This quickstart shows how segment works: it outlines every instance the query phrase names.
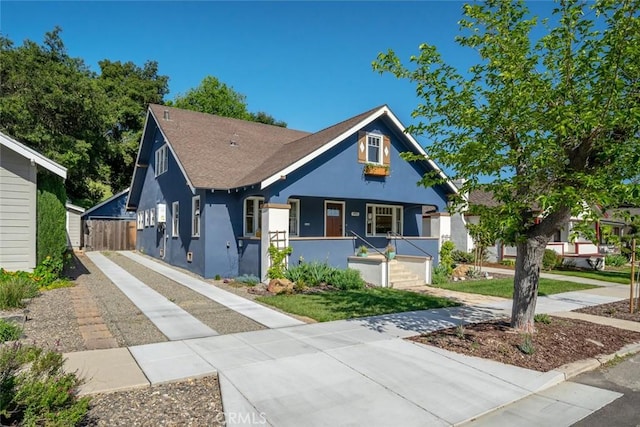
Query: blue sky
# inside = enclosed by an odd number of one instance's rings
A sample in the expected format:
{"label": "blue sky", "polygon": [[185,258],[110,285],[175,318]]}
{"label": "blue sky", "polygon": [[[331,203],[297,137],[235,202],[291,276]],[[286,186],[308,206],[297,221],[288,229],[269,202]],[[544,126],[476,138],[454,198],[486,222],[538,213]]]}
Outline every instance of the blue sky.
{"label": "blue sky", "polygon": [[[159,62],[159,72],[170,77],[168,99],[199,85],[205,76],[212,75],[245,95],[250,111],[264,111],[288,123],[290,128],[316,131],[381,104],[388,104],[406,126],[412,123],[411,112],[417,104],[413,85],[389,75],[380,75],[372,71],[371,64],[379,52],[392,48],[405,60],[417,52],[419,44],[426,42],[437,45],[449,63],[467,70],[475,58],[454,44],[463,3],[458,1],[368,2],[203,2],[154,1],[68,2],[1,1],[0,6],[0,31],[19,46],[25,38],[42,43],[44,34],[58,24],[62,29],[62,38],[70,55],[81,58],[94,70],[99,71],[97,63],[101,59],[132,61],[141,66],[149,59]],[[532,2],[533,9],[550,7],[550,2]]]}

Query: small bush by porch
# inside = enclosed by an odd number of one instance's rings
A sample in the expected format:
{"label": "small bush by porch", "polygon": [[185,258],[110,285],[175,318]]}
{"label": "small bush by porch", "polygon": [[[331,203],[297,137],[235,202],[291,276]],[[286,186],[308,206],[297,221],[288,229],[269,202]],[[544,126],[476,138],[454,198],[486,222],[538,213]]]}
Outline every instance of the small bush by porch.
{"label": "small bush by porch", "polygon": [[394,313],[455,306],[460,305],[449,299],[388,288],[367,288],[361,289],[338,291],[329,291],[305,294],[298,294],[267,296],[257,297],[258,301],[278,308],[286,312],[311,318],[320,322],[339,320]]}

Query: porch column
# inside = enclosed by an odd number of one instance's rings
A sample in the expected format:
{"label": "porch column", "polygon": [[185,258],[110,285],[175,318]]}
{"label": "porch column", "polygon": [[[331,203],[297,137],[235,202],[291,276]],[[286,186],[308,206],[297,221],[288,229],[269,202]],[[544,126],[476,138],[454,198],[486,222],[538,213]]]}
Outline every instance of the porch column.
{"label": "porch column", "polygon": [[437,213],[430,214],[431,224],[431,237],[438,237],[439,241],[438,247],[440,248],[443,242],[451,239],[451,218],[449,213],[445,212],[441,212]]}
{"label": "porch column", "polygon": [[[285,248],[289,246],[289,211],[291,206],[288,204],[265,203],[262,208],[262,221],[261,250],[261,269],[262,281],[267,282],[267,271],[270,266],[270,259],[268,249],[271,243],[280,249]],[[271,233],[281,232],[274,238],[278,240],[272,241]]]}

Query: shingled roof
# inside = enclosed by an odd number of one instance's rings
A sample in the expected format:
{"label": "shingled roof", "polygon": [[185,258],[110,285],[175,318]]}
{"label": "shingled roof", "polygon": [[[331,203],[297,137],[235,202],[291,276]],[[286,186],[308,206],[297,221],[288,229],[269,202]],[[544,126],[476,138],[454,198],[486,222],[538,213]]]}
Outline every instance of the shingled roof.
{"label": "shingled roof", "polygon": [[152,104],[149,107],[156,121],[193,187],[223,189],[237,188],[247,174],[257,169],[285,144],[302,138],[309,133],[275,126]]}
{"label": "shingled roof", "polygon": [[152,104],[149,108],[192,186],[196,188],[231,189],[259,183],[315,152],[363,121],[385,106],[378,107],[312,134],[305,132],[269,125]]}

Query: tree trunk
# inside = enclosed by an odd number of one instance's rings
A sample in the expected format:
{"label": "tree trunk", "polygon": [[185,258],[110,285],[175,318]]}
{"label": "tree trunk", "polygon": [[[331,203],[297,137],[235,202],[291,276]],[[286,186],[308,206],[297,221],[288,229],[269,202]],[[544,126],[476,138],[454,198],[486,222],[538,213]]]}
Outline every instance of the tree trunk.
{"label": "tree trunk", "polygon": [[511,325],[514,329],[529,333],[534,332],[534,320],[540,273],[544,251],[546,247],[546,239],[527,238],[527,240],[517,244],[517,253],[514,283],[514,293],[512,309]]}

